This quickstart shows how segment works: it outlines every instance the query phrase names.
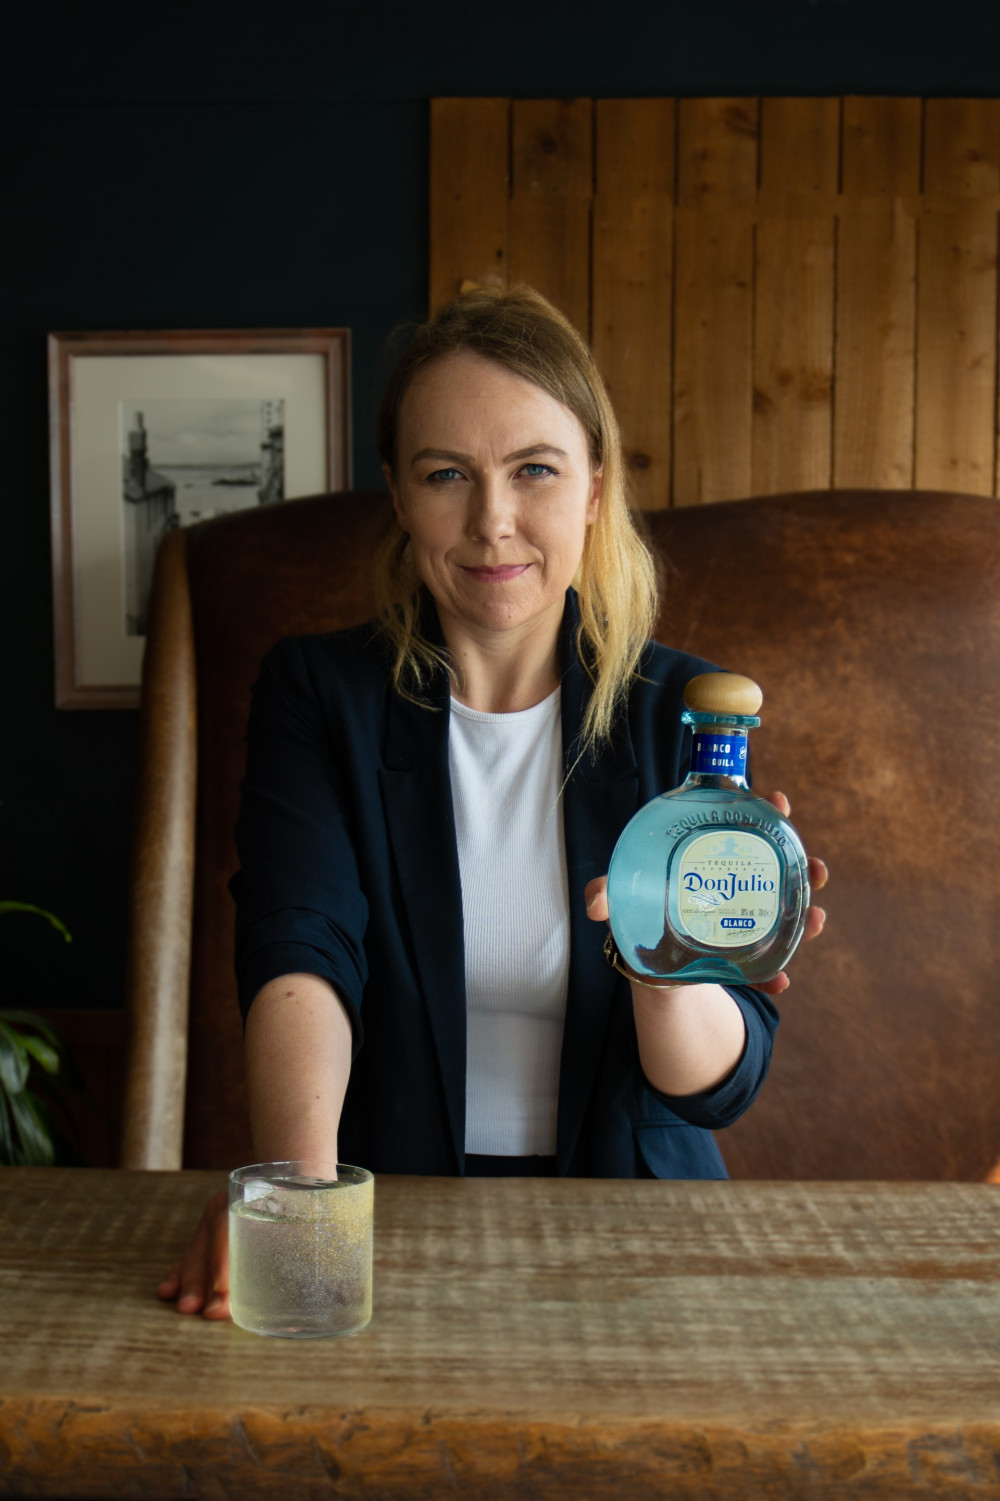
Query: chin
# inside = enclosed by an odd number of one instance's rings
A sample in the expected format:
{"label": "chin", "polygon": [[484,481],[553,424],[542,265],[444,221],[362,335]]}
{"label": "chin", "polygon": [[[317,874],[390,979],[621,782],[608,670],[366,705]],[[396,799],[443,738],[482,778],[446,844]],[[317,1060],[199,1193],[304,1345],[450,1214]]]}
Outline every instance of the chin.
{"label": "chin", "polygon": [[535,617],[536,612],[498,604],[481,608],[468,614],[465,618],[483,628],[498,630],[508,630],[526,624]]}

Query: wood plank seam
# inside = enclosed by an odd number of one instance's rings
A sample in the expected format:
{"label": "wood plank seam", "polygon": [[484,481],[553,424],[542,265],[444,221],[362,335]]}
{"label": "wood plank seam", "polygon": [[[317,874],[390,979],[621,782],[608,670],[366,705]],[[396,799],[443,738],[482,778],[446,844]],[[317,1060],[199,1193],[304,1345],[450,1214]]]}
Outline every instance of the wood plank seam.
{"label": "wood plank seam", "polygon": [[[670,256],[646,265],[656,236],[637,251],[638,280],[602,334],[608,376],[614,368],[614,344],[655,294],[641,278],[667,279],[670,328],[659,342],[647,339],[630,358],[668,362],[667,378],[658,382],[672,412],[667,474],[649,491],[657,505],[730,498],[743,470],[718,446],[741,381],[766,372],[791,380],[798,397],[775,387],[779,407],[753,416],[761,484],[795,479],[795,463],[812,484],[848,472],[853,484],[947,486],[1000,494],[1000,288],[996,260],[1000,206],[1000,100],[851,98],[822,99],[688,99],[676,101],[669,174],[651,175],[649,120],[667,101],[506,100],[506,199],[518,217],[518,181],[533,153],[531,115],[552,138],[522,190],[566,203],[566,211],[533,209],[514,235],[515,275],[540,282],[594,343],[610,303],[597,287],[597,200],[613,187],[638,205],[653,181],[682,215]],[[829,222],[829,273],[816,263],[826,231],[810,250],[810,232],[801,231],[802,260],[771,268],[770,357],[762,352],[761,225],[767,225],[781,261],[780,221]],[[749,307],[734,326],[721,311],[740,279],[735,257],[716,245],[709,267],[694,267],[712,241],[712,216],[737,211],[751,245]],[[819,338],[828,312],[832,322],[827,433],[820,413],[809,408],[813,371],[795,358]],[[612,107],[613,151],[636,149],[639,155],[627,184],[603,180],[598,145],[601,105]],[[874,400],[856,459],[843,424]],[[865,290],[844,280],[864,272],[868,245],[873,256]],[[707,329],[688,305],[693,294],[708,311]],[[628,389],[657,384],[629,370]],[[517,146],[514,117],[525,110],[525,135]],[[739,368],[724,372],[729,341]],[[461,131],[461,111],[449,116],[449,128]],[[804,437],[813,455],[792,452]],[[815,300],[811,312],[796,301],[804,295]],[[719,412],[698,411],[708,398]],[[774,433],[761,437],[765,419]]]}

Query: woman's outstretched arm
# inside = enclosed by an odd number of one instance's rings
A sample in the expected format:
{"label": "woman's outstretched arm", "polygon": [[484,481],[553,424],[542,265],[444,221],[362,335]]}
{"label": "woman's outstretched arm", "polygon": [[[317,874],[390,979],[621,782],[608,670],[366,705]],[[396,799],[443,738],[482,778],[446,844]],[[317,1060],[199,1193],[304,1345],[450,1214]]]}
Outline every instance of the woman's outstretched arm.
{"label": "woman's outstretched arm", "polygon": [[[291,974],[271,980],[256,996],[246,1019],[245,1050],[248,1098],[255,1156],[258,1161],[303,1161],[306,1173],[329,1174],[336,1163],[338,1125],[350,1071],[352,1044],[351,1024],[334,988],[326,981],[310,974]],[[178,1311],[219,1319],[229,1317],[228,1196],[225,1190],[210,1197],[191,1242],[157,1289],[161,1299],[177,1301]]]}
{"label": "woman's outstretched arm", "polygon": [[336,1163],[339,1121],[350,1072],[352,1041],[350,1020],[332,984],[312,974],[292,974],[273,979],[259,992],[246,1018],[245,1049],[249,1112],[257,1161],[302,1160],[317,1176]]}

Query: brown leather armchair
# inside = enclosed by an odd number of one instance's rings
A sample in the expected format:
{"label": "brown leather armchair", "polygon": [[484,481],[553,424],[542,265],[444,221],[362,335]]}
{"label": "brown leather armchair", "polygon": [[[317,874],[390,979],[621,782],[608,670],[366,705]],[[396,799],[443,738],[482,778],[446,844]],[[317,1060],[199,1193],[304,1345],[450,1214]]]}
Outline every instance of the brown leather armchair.
{"label": "brown leather armchair", "polygon": [[[765,689],[764,719],[753,745],[756,787],[786,790],[805,844],[830,864],[827,934],[795,956],[770,1080],[754,1107],[720,1143],[733,1177],[983,1179],[1000,1159],[1000,1027],[997,1023],[1000,815],[991,793],[1000,733],[1000,504],[987,498],[910,492],[815,492],[648,514],[649,534],[665,565],[659,637],[756,678]],[[224,1167],[252,1159],[242,1079],[241,1026],[232,971],[233,912],[228,892],[249,695],[261,655],[282,635],[332,629],[368,619],[370,557],[388,518],[388,497],[374,492],[323,496],[230,515],[167,536],[158,559],[145,671],[130,946],[131,1045],[127,1077],[123,1163],[133,1167]]]}

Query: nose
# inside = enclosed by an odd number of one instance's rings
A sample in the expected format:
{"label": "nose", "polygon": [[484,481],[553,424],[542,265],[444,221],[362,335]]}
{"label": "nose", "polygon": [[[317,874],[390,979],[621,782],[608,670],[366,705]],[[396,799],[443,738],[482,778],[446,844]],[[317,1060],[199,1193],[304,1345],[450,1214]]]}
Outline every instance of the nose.
{"label": "nose", "polygon": [[467,522],[467,534],[474,540],[493,544],[512,535],[516,528],[516,520],[514,499],[502,477],[487,475],[480,478],[470,492]]}

